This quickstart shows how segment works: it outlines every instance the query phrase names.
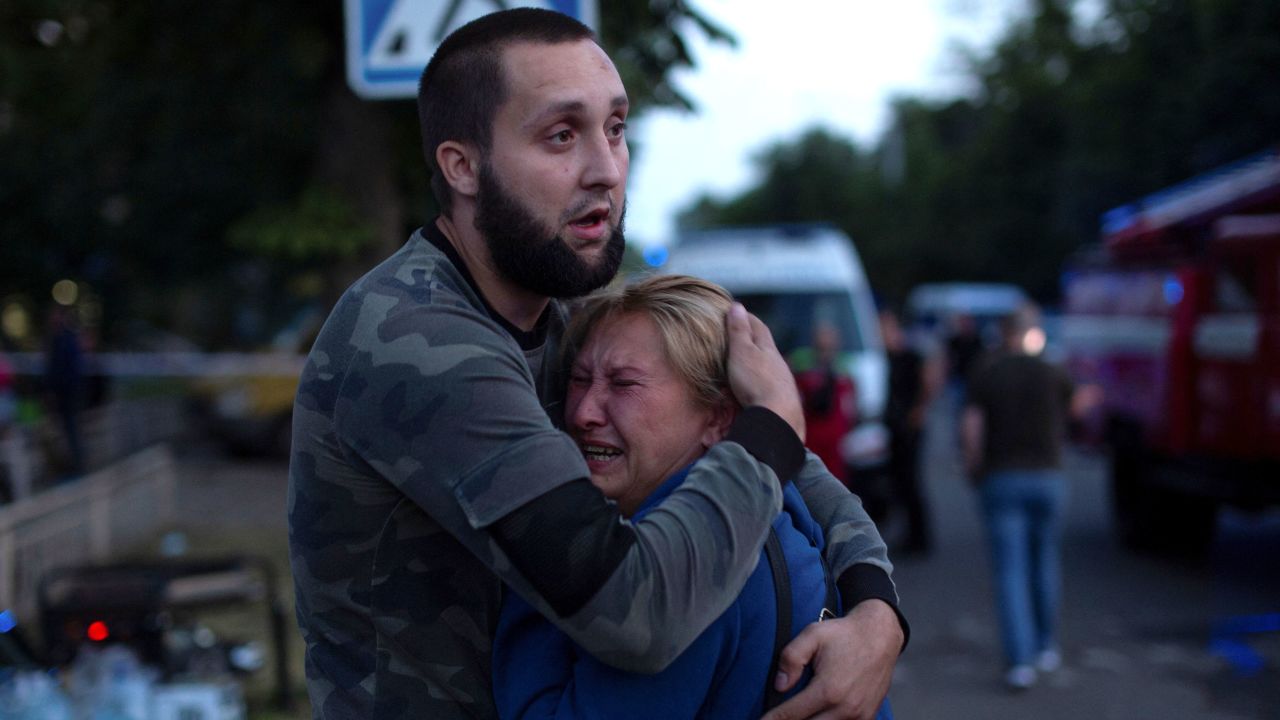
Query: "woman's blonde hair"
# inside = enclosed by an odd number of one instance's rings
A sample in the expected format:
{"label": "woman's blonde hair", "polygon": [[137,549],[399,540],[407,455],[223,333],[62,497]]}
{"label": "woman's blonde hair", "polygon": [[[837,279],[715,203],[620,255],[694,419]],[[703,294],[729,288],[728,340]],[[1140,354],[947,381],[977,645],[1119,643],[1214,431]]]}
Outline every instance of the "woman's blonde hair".
{"label": "woman's blonde hair", "polygon": [[728,396],[726,319],[733,297],[722,287],[700,278],[684,275],[653,275],[630,285],[602,289],[584,298],[574,312],[565,336],[565,367],[570,367],[579,349],[585,344],[593,329],[603,322],[631,313],[643,313],[653,320],[663,344],[664,355],[676,372],[687,382],[699,401],[711,407]]}

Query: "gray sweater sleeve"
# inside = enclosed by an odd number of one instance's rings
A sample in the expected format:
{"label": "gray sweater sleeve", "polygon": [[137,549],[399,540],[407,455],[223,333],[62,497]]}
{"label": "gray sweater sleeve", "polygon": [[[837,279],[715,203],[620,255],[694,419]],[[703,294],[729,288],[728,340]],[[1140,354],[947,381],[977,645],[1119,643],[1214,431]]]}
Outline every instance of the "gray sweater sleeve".
{"label": "gray sweater sleeve", "polygon": [[734,601],[755,566],[770,525],[781,508],[781,488],[772,471],[736,443],[722,442],[712,447],[677,490],[636,525],[636,542],[610,577],[585,606],[567,619],[549,615],[565,632],[599,660],[631,672],[654,673],[665,668]]}
{"label": "gray sweater sleeve", "polygon": [[887,548],[874,523],[864,509],[858,496],[853,494],[828,471],[820,459],[813,452],[807,452],[803,468],[796,478],[795,483],[812,515],[823,529],[827,547],[825,555],[833,574],[838,576],[857,564],[870,564],[890,574],[893,568],[887,556]]}

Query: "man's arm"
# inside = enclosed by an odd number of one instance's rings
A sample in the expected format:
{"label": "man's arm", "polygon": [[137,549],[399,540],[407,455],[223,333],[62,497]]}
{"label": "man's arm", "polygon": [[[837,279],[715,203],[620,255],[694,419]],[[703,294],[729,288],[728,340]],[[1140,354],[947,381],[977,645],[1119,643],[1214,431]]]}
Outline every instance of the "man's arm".
{"label": "man's arm", "polygon": [[[785,421],[764,407],[746,408],[737,419],[727,440],[713,447],[677,491],[641,522],[629,525],[591,483],[581,451],[550,423],[540,404],[522,354],[499,327],[471,308],[439,305],[395,315],[398,299],[372,296],[361,306],[351,345],[361,348],[336,393],[335,430],[349,454],[387,479],[511,587],[597,658],[624,670],[653,673],[667,666],[731,603],[754,568],[770,524],[781,507],[781,481],[793,476],[803,461],[803,446]],[[746,359],[768,357],[758,340],[751,337]],[[774,380],[755,384],[785,394],[787,386]],[[788,412],[765,392],[756,401]],[[798,399],[791,384],[791,399],[798,417]],[[739,369],[749,380],[751,367]]]}
{"label": "man's arm", "polygon": [[1071,420],[1082,420],[1104,400],[1104,392],[1098,384],[1083,384],[1074,388],[1069,397],[1069,415]]}
{"label": "man's arm", "polygon": [[886,546],[874,523],[864,509],[860,500],[829,472],[818,455],[806,451],[805,463],[794,482],[815,521],[822,527],[826,544],[824,555],[833,574],[838,579],[852,580],[856,574],[865,580],[855,593],[852,587],[840,587],[845,607],[850,608],[865,599],[877,597],[892,605],[897,605],[897,594],[889,575],[893,571]]}
{"label": "man's arm", "polygon": [[760,458],[776,455],[767,438],[788,433],[799,451],[799,443],[782,420],[759,408],[750,408],[738,417],[727,441],[714,445],[693,469],[680,488],[636,524],[622,522],[614,504],[596,505],[599,491],[583,479],[552,491],[498,521],[491,530],[496,542],[528,581],[532,595],[504,576],[528,600],[597,659],[631,672],[654,673],[666,668],[732,602],[756,564],[743,554],[758,556],[769,525],[780,506],[780,484],[771,468],[745,449],[758,446]]}

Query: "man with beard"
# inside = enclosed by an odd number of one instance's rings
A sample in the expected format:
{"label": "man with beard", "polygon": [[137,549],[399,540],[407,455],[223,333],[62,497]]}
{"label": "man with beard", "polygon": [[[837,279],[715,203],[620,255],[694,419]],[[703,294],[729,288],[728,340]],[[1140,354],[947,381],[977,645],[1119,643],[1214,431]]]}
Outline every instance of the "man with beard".
{"label": "man with beard", "polygon": [[[826,554],[853,611],[800,635],[782,656],[779,681],[789,688],[809,663],[817,678],[781,710],[801,718],[829,708],[845,717],[873,717],[905,637],[883,542],[856,500],[827,474],[803,471],[802,414],[790,373],[761,322],[737,308],[730,320],[731,382],[745,410],[684,485],[640,523],[630,525],[590,482],[583,452],[549,420],[562,417],[556,363],[565,313],[555,298],[574,298],[610,281],[620,263],[628,154],[625,138],[627,98],[617,72],[586,26],[555,12],[519,9],[486,15],[447,37],[423,73],[418,97],[425,155],[442,214],[342,295],[312,348],[295,401],[289,492],[290,552],[313,713],[325,718],[492,717],[491,640],[503,592],[516,591],[594,656],[625,671],[656,672],[672,661],[735,597],[751,572],[781,500],[781,484],[793,480],[832,540]],[[591,453],[625,458],[627,448],[592,448]]]}

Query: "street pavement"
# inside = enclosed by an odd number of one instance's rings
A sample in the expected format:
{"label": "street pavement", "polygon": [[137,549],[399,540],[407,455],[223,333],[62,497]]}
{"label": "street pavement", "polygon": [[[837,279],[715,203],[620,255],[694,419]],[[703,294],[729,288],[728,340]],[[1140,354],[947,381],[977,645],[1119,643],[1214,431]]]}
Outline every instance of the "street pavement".
{"label": "street pavement", "polygon": [[[896,558],[895,578],[913,631],[910,645],[898,664],[890,697],[897,717],[906,720],[976,719],[1280,720],[1280,631],[1231,633],[1267,623],[1280,624],[1280,513],[1256,518],[1232,513],[1223,518],[1213,551],[1205,562],[1173,561],[1130,553],[1119,547],[1110,530],[1105,464],[1101,457],[1072,452],[1069,461],[1071,488],[1064,543],[1063,668],[1024,693],[1004,690],[987,552],[972,493],[957,472],[950,411],[940,404],[932,414],[925,445],[925,477],[936,539],[931,555]],[[281,461],[230,459],[199,443],[180,450],[179,506],[182,526],[190,531],[193,553],[203,550],[198,543],[213,542],[219,551],[242,549],[275,557],[285,573],[285,466]],[[883,530],[890,541],[901,531],[891,517]],[[300,682],[300,647],[295,644],[292,659]]]}

